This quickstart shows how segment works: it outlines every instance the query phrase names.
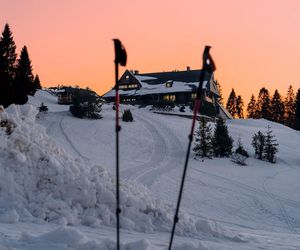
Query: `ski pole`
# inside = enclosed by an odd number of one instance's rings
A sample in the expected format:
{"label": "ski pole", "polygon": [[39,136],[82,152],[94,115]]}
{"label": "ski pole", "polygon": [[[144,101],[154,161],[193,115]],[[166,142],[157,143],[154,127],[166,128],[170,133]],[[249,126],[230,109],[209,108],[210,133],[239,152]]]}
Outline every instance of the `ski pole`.
{"label": "ski pole", "polygon": [[118,85],[119,77],[119,67],[118,69],[119,63],[121,66],[125,66],[126,64],[127,57],[126,52],[119,39],[113,39],[114,43],[115,51],[115,61],[114,59],[115,67],[115,104],[116,110],[115,108],[116,114],[115,126],[116,138],[116,238],[117,250],[120,250],[120,214],[121,212],[119,194],[119,140],[119,133],[121,129],[121,127],[119,123],[119,105],[120,101],[119,96],[119,83]]}
{"label": "ski pole", "polygon": [[194,130],[196,118],[198,113],[200,109],[200,105],[202,94],[202,90],[205,77],[205,73],[207,72],[211,75],[215,69],[215,66],[213,61],[209,53],[210,47],[211,46],[205,46],[205,48],[203,54],[203,64],[202,71],[200,77],[199,85],[197,91],[197,96],[194,105],[192,124],[189,136],[188,135],[189,141],[188,146],[186,154],[184,166],[183,171],[178,198],[173,223],[170,240],[168,249],[171,250],[173,242],[176,226],[179,220],[179,217],[178,217],[180,205],[182,198],[183,191],[186,175],[190,152],[191,146],[193,139]]}

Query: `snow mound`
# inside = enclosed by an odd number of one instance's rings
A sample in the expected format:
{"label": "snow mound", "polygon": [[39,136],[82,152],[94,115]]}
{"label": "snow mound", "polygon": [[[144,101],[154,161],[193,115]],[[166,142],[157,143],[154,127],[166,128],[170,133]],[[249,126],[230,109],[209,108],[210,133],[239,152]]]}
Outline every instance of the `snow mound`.
{"label": "snow mound", "polygon": [[[27,249],[50,249],[63,250],[67,249],[72,250],[112,250],[116,249],[116,243],[109,239],[102,240],[102,242],[97,242],[93,240],[89,240],[86,236],[77,230],[73,228],[67,227],[62,227],[41,235],[39,236],[33,236],[29,234],[24,233],[18,241],[18,244],[20,244]],[[121,245],[121,250],[149,250],[153,249],[152,245],[146,240],[140,240],[138,241],[122,244]]]}
{"label": "snow mound", "polygon": [[[95,227],[100,225],[115,226],[115,180],[104,169],[98,166],[93,166],[83,160],[75,158],[68,154],[47,135],[44,127],[35,123],[35,118],[37,114],[37,109],[31,105],[16,106],[12,105],[0,114],[0,122],[12,125],[9,133],[4,128],[0,127],[0,215],[1,221],[12,223],[19,221],[25,222],[39,220],[56,223],[62,225],[73,225],[80,224]],[[171,206],[153,198],[145,187],[131,184],[125,181],[121,181],[121,227],[130,230],[149,232],[156,230],[169,232],[172,224],[174,210]],[[218,229],[211,229],[204,223],[184,213],[181,213],[176,232],[181,235],[196,235],[209,233],[215,236],[219,236],[223,233],[214,233]]]}
{"label": "snow mound", "polygon": [[28,99],[28,104],[30,104],[36,107],[40,107],[42,103],[48,107],[50,113],[51,112],[56,112],[65,111],[69,110],[69,105],[62,105],[58,104],[58,99],[57,95],[53,94],[50,90],[39,90],[33,95],[35,96],[28,96],[29,100]]}
{"label": "snow mound", "polygon": [[188,243],[182,243],[184,244],[177,245],[173,247],[173,250],[188,250],[186,249],[191,250],[208,250],[207,246],[206,248],[202,243],[199,243],[196,247],[194,244]]}
{"label": "snow mound", "polygon": [[5,223],[13,224],[18,222],[19,220],[19,215],[16,211],[15,209],[11,209],[13,210],[7,211],[3,214],[0,217],[0,222]]}

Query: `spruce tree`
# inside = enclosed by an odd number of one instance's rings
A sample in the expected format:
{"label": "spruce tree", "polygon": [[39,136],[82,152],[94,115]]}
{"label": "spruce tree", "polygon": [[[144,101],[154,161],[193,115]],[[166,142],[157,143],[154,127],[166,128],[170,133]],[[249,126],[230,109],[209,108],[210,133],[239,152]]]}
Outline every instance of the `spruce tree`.
{"label": "spruce tree", "polygon": [[271,114],[270,120],[279,123],[284,123],[284,119],[285,109],[284,103],[281,98],[281,97],[277,89],[276,89],[272,98],[270,108],[270,116]]}
{"label": "spruce tree", "polygon": [[262,118],[266,119],[270,119],[270,100],[269,93],[267,89],[263,87],[264,88],[261,88],[258,96],[257,105],[257,117],[258,119]]}
{"label": "spruce tree", "polygon": [[235,92],[233,88],[229,96],[227,101],[226,108],[230,114],[231,114],[233,118],[235,118],[237,114],[236,107],[236,97],[237,99]]}
{"label": "spruce tree", "polygon": [[193,149],[193,150],[196,154],[196,156],[199,156],[203,158],[206,157],[211,158],[212,154],[212,135],[211,128],[210,126],[204,118],[201,118],[200,122],[199,123],[199,127],[195,134],[196,134],[195,141],[195,146]]}
{"label": "spruce tree", "polygon": [[256,110],[256,101],[254,95],[252,94],[250,101],[247,107],[247,118],[253,118],[253,119],[257,118],[256,115],[257,111]]}
{"label": "spruce tree", "polygon": [[40,80],[38,75],[36,75],[33,82],[33,95],[34,95],[36,91],[42,88],[41,85]]}
{"label": "spruce tree", "polygon": [[16,52],[16,47],[15,43],[13,39],[12,33],[8,24],[6,24],[2,33],[0,40],[0,105],[6,107],[14,102],[14,89],[13,82],[15,75],[16,58],[17,56]]}
{"label": "spruce tree", "polygon": [[256,133],[255,133],[252,138],[252,145],[255,151],[255,157],[256,157],[261,160],[263,159],[263,155],[265,144],[265,137],[262,132],[258,131],[257,135]]}
{"label": "spruce tree", "polygon": [[272,134],[272,130],[270,130],[270,125],[269,127],[268,125],[267,130],[265,137],[265,145],[263,153],[263,158],[267,160],[267,161],[271,163],[275,163],[276,161],[275,156],[278,151],[278,145],[277,140],[276,140],[274,135]]}
{"label": "spruce tree", "polygon": [[28,99],[27,95],[33,95],[34,93],[34,77],[32,73],[32,68],[31,61],[28,54],[27,48],[28,47],[24,46],[21,51],[20,57],[18,61],[16,72],[15,84],[16,94],[16,103],[18,104],[22,104],[26,103]]}
{"label": "spruce tree", "polygon": [[294,127],[296,130],[300,130],[300,88],[299,88],[296,95],[295,106],[295,118]]}
{"label": "spruce tree", "polygon": [[294,88],[290,85],[288,88],[288,89],[284,104],[285,106],[285,125],[289,127],[293,127],[294,126],[295,114],[295,97],[293,89]]}
{"label": "spruce tree", "polygon": [[228,157],[232,154],[233,140],[229,135],[228,130],[228,129],[225,122],[222,118],[218,118],[214,132],[212,143],[214,156],[219,157]]}
{"label": "spruce tree", "polygon": [[244,117],[243,109],[244,105],[244,103],[241,96],[239,95],[236,99],[236,112],[237,118],[243,119]]}

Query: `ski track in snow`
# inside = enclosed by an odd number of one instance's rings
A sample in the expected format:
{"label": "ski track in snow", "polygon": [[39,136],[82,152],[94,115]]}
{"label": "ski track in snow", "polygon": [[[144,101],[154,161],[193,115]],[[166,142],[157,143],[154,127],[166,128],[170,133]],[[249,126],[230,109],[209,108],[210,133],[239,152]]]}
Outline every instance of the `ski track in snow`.
{"label": "ski track in snow", "polygon": [[182,166],[181,162],[184,154],[184,151],[180,141],[178,139],[174,133],[163,124],[158,121],[152,113],[147,114],[140,112],[135,112],[135,116],[140,120],[143,121],[146,127],[151,134],[154,144],[152,148],[151,157],[147,163],[126,169],[121,172],[122,176],[132,181],[136,181],[140,182],[149,187],[154,183],[156,178],[174,169]]}
{"label": "ski track in snow", "polygon": [[70,145],[71,147],[75,152],[77,154],[83,158],[83,159],[88,160],[90,159],[88,158],[83,155],[82,154],[75,146],[73,142],[72,142],[70,138],[67,134],[63,126],[63,122],[66,118],[68,116],[63,116],[65,117],[62,117],[59,123],[60,129],[61,129],[61,133],[62,133],[66,140]]}
{"label": "ski track in snow", "polygon": [[[64,138],[68,145],[68,148],[77,156],[79,156],[85,160],[90,160],[90,159],[83,155],[76,147],[70,138],[70,137],[67,133],[64,127],[64,122],[68,116],[68,111],[62,111],[60,112],[55,112],[51,113],[51,111],[47,116],[47,118],[44,122],[43,120],[43,124],[46,128],[48,134],[56,138]],[[59,116],[59,120],[54,120],[47,124],[47,122],[49,122],[48,117],[53,118],[58,117],[56,116]],[[55,114],[55,117],[51,116]]]}
{"label": "ski track in snow", "polygon": [[[277,196],[267,190],[266,184],[267,180],[272,179],[273,179],[281,172],[276,172],[274,175],[265,177],[265,178],[262,185],[263,189],[268,196],[272,199],[277,206],[284,221],[288,227],[289,231],[296,234],[297,232],[297,231],[293,222],[294,218],[293,218],[290,216],[288,214],[285,209],[284,205],[282,203],[280,198],[276,197]],[[287,170],[290,171],[291,169]]]}
{"label": "ski track in snow", "polygon": [[[230,185],[236,186],[253,194],[254,195],[244,194],[254,201],[257,208],[265,213],[277,218],[286,225],[289,231],[296,234],[297,232],[296,228],[299,223],[295,223],[297,220],[289,215],[286,211],[282,202],[285,202],[285,204],[296,209],[300,209],[300,203],[296,201],[287,199],[288,198],[281,197],[272,193],[267,190],[266,185],[267,180],[275,178],[281,172],[277,172],[272,176],[268,176],[264,178],[262,185],[263,190],[256,188],[252,187],[248,185],[235,180],[229,179],[225,177],[203,171],[194,167],[192,167],[193,170],[200,173],[214,178],[222,181]],[[265,208],[263,204],[259,201],[258,197],[268,198],[268,199],[272,200],[278,209],[279,215],[270,210]],[[236,214],[239,211],[248,206],[249,205],[245,205],[238,208],[232,211],[232,214]]]}

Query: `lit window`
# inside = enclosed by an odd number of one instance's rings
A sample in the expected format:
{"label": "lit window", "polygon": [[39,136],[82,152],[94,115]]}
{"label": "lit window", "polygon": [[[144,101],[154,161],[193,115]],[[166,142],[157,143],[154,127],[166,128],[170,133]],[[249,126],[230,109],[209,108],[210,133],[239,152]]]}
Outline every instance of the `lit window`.
{"label": "lit window", "polygon": [[166,95],[162,98],[166,101],[174,102],[176,98],[176,96],[174,95]]}
{"label": "lit window", "polygon": [[126,75],[126,79],[129,79],[129,75]]}
{"label": "lit window", "polygon": [[167,89],[168,88],[172,87],[173,82],[174,81],[170,80],[168,81],[167,81],[165,85]]}
{"label": "lit window", "polygon": [[192,93],[191,95],[191,99],[194,99],[192,100],[196,99],[197,95],[197,93]]}

